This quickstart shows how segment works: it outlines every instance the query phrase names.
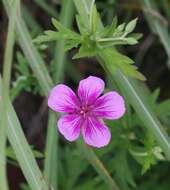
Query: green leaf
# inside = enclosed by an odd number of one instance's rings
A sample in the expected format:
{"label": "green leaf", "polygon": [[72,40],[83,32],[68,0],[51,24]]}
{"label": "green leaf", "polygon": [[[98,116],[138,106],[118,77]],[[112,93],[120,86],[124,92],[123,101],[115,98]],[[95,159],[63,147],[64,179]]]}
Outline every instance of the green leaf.
{"label": "green leaf", "polygon": [[138,43],[138,42],[135,38],[129,37],[127,39],[126,37],[127,44],[132,45],[134,45]]}
{"label": "green leaf", "polygon": [[65,42],[64,47],[64,51],[67,51],[73,48],[76,48],[80,45],[81,41],[80,39],[71,39],[73,40],[69,40]]}
{"label": "green leaf", "polygon": [[124,30],[125,26],[125,23],[120,24],[116,29],[116,32],[114,33],[120,33]]}
{"label": "green leaf", "polygon": [[61,35],[57,32],[50,31],[52,32],[50,33],[45,32],[45,35],[40,35],[32,41],[35,43],[41,43],[55,41],[61,38]]}
{"label": "green leaf", "polygon": [[[6,156],[12,159],[17,161],[17,159],[15,154],[11,146],[8,146],[6,149]],[[44,157],[44,156],[40,151],[36,150],[32,147],[32,151],[36,159],[37,157],[39,159]]]}
{"label": "green leaf", "polygon": [[[37,164],[30,147],[26,139],[19,121],[11,103],[10,103],[8,99],[7,98],[8,103],[7,101],[8,108],[7,106],[7,116],[8,122],[7,133],[8,139],[11,145],[14,150],[15,154],[20,165],[24,175],[29,184],[32,189],[42,189],[46,190],[49,189],[47,184],[43,177],[41,172]],[[0,93],[2,92],[1,79],[0,77]],[[0,101],[0,108],[2,104],[2,101]]]}
{"label": "green leaf", "polygon": [[113,75],[114,73],[115,75],[116,70],[119,69],[126,75],[129,76],[136,78],[140,80],[146,80],[144,76],[139,72],[138,72],[136,67],[132,65],[135,62],[126,56],[124,55],[123,55],[114,49],[106,48],[108,49],[102,50],[102,52],[98,54],[100,55],[102,53],[103,58],[107,63],[107,67]]}
{"label": "green leaf", "polygon": [[122,149],[123,150],[117,150],[114,159],[113,158],[110,165],[115,169],[113,170],[117,172],[116,173],[117,176],[124,188],[121,189],[123,189],[127,188],[129,184],[134,187],[136,186],[135,181],[134,181],[130,166],[129,165],[128,160],[127,153],[126,151]]}
{"label": "green leaf", "polygon": [[[80,15],[76,15],[76,22],[77,22],[77,26],[78,26],[79,31],[81,34],[87,34],[88,33],[88,30],[84,24],[84,22],[82,21],[82,17]],[[83,20],[85,20],[83,19]]]}
{"label": "green leaf", "polygon": [[73,57],[73,59],[77,59],[87,57],[94,57],[96,54],[96,49],[94,48],[88,48],[85,46],[81,46],[79,49],[78,53],[76,53]]}
{"label": "green leaf", "polygon": [[160,103],[156,106],[156,111],[159,117],[164,117],[162,118],[166,117],[170,117],[170,99],[168,99]]}
{"label": "green leaf", "polygon": [[103,37],[101,38],[106,37],[112,37],[112,36],[114,33],[115,32],[118,20],[117,17],[114,17],[111,25],[109,26],[104,27],[102,31],[100,33],[100,37]]}
{"label": "green leaf", "polygon": [[135,19],[131,21],[126,25],[125,30],[126,33],[130,33],[135,29],[137,22],[138,19],[136,17]]}
{"label": "green leaf", "polygon": [[92,9],[91,18],[90,16],[91,24],[91,30],[93,34],[94,35],[98,30],[99,23],[100,19],[99,12],[98,14],[95,4]]}
{"label": "green leaf", "polygon": [[55,27],[59,32],[60,35],[63,36],[63,39],[75,39],[80,38],[80,35],[75,32],[74,32],[71,30],[67,28],[58,21],[56,19],[52,18],[52,22]]}
{"label": "green leaf", "polygon": [[132,33],[127,36],[130,37],[137,39],[135,40],[140,40],[143,36],[143,34],[139,33]]}
{"label": "green leaf", "polygon": [[84,0],[74,0],[74,2],[76,6],[78,12],[80,16],[84,26],[86,26],[87,30],[90,31],[89,15],[90,12],[89,3],[88,3]]}
{"label": "green leaf", "polygon": [[44,32],[44,35],[41,35],[37,37],[37,38],[32,41],[35,43],[40,43],[53,41],[60,40],[75,40],[80,41],[81,39],[80,35],[67,28],[58,21],[56,19],[52,18],[52,22],[55,27],[58,31],[58,32],[50,30]]}
{"label": "green leaf", "polygon": [[110,32],[109,30],[108,36],[111,36],[115,31],[117,26],[118,20],[117,16],[116,15],[113,19],[112,23],[110,27]]}
{"label": "green leaf", "polygon": [[26,76],[29,76],[30,72],[30,69],[28,67],[28,63],[26,59],[21,52],[17,52],[17,64],[15,66],[16,70],[22,74]]}

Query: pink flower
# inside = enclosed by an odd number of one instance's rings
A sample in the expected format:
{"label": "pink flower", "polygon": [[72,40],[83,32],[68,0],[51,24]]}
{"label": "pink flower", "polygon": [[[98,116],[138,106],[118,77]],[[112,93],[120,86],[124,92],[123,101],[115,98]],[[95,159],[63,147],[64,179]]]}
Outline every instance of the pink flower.
{"label": "pink flower", "polygon": [[100,96],[104,89],[105,84],[103,80],[97,77],[92,76],[80,81],[78,89],[78,98],[75,94],[68,86],[61,84],[58,85],[53,88],[48,99],[48,106],[56,112],[66,113],[58,120],[58,128],[61,134],[69,141],[75,141],[79,136],[81,131],[85,143],[91,146],[97,147],[101,147],[106,146],[109,142],[111,138],[111,134],[109,130],[101,118],[113,120],[121,118],[125,112],[125,106],[123,98],[115,91],[109,92],[101,96]]}

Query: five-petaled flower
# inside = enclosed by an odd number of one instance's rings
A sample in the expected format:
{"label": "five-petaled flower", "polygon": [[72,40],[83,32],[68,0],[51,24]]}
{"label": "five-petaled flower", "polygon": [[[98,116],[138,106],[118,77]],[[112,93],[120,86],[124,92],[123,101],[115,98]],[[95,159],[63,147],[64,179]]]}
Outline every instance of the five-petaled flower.
{"label": "five-petaled flower", "polygon": [[60,112],[65,114],[58,120],[58,128],[61,134],[69,141],[75,141],[79,136],[81,131],[85,143],[91,146],[97,147],[101,147],[106,146],[109,142],[111,138],[111,134],[109,130],[101,118],[113,120],[121,118],[125,112],[125,106],[123,98],[115,91],[109,92],[101,96],[100,96],[104,89],[105,84],[103,80],[97,77],[91,76],[80,81],[78,88],[78,98],[75,94],[68,86],[61,84],[58,85],[53,88],[48,99],[48,106],[56,112]]}

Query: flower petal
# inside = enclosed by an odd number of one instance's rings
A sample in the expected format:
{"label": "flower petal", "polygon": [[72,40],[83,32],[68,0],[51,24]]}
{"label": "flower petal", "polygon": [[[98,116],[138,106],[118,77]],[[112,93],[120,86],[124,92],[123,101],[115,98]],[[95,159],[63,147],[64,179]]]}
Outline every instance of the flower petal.
{"label": "flower petal", "polygon": [[88,117],[90,118],[87,118],[83,126],[82,130],[83,136],[85,143],[91,146],[97,147],[98,148],[106,146],[110,142],[111,136],[111,134],[108,128],[103,124],[105,123],[100,122],[100,121],[93,117]]}
{"label": "flower petal", "polygon": [[74,114],[67,114],[69,115],[62,116],[58,121],[58,128],[60,133],[69,141],[74,141],[79,137],[81,126],[82,121],[80,117],[78,115]]}
{"label": "flower petal", "polygon": [[105,85],[103,80],[97,77],[91,76],[85,79],[80,81],[78,89],[78,95],[83,104],[92,104],[102,92],[103,92],[104,88]]}
{"label": "flower petal", "polygon": [[123,97],[121,96],[116,92],[112,91],[113,92],[109,92],[97,99],[97,100],[94,105],[93,112],[96,117],[102,117],[108,119],[118,119],[122,117],[124,115],[125,111],[125,105]]}
{"label": "flower petal", "polygon": [[48,99],[48,106],[53,110],[57,112],[63,112],[70,113],[74,112],[79,105],[79,102],[75,94],[68,86],[62,84],[58,84],[60,85],[55,86],[52,90]]}

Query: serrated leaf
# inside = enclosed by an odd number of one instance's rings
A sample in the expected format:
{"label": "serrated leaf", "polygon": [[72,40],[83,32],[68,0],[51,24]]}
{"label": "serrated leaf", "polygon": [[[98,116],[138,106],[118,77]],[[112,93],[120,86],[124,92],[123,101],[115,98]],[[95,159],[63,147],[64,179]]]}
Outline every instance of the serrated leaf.
{"label": "serrated leaf", "polygon": [[32,41],[34,42],[32,43],[41,43],[55,41],[62,38],[62,34],[61,36],[58,32],[50,31],[52,32],[47,31],[49,32],[46,31],[45,33],[44,31],[45,35],[40,35]]}
{"label": "serrated leaf", "polygon": [[73,40],[69,40],[65,42],[64,49],[64,51],[67,51],[73,48],[77,48],[81,42],[79,39],[75,40],[74,38]]}
{"label": "serrated leaf", "polygon": [[81,34],[87,34],[88,32],[87,28],[84,26],[84,22],[83,22],[81,17],[79,16],[81,15],[76,15],[76,20],[79,31]]}
{"label": "serrated leaf", "polygon": [[100,18],[99,16],[99,12],[98,14],[95,4],[92,9],[91,18],[90,16],[91,24],[91,30],[94,35],[96,32],[97,32]]}
{"label": "serrated leaf", "polygon": [[26,86],[27,84],[27,77],[25,76],[19,76],[17,79],[17,80],[12,83],[12,87],[10,91],[10,96],[11,100],[14,100]]}
{"label": "serrated leaf", "polygon": [[130,33],[135,29],[137,22],[138,19],[136,17],[135,19],[131,21],[126,25],[125,30],[126,33]]}
{"label": "serrated leaf", "polygon": [[28,76],[30,73],[29,66],[28,68],[28,63],[24,56],[19,52],[17,52],[17,60],[18,64],[15,65],[16,70],[25,76]]}
{"label": "serrated leaf", "polygon": [[72,33],[72,31],[67,28],[63,25],[57,20],[54,18],[52,18],[52,23],[57,30],[60,31],[67,31]]}
{"label": "serrated leaf", "polygon": [[88,15],[90,12],[89,6],[88,2],[87,4],[85,0],[74,0],[74,2],[75,4],[79,14],[84,25],[84,27],[85,25],[88,31],[90,30],[89,20],[89,16]]}
{"label": "serrated leaf", "polygon": [[112,22],[111,26],[107,26],[103,29],[104,30],[100,32],[100,37],[111,37],[115,31],[116,30],[117,22],[118,22],[117,17],[114,17]]}
{"label": "serrated leaf", "polygon": [[52,22],[55,27],[58,31],[58,32],[50,30],[44,32],[44,35],[41,35],[37,37],[37,38],[33,40],[33,42],[38,43],[49,42],[51,41],[62,40],[60,39],[65,40],[80,39],[81,37],[80,35],[75,32],[74,32],[71,30],[62,25],[60,22],[53,18],[52,17]]}
{"label": "serrated leaf", "polygon": [[88,48],[84,46],[81,46],[78,52],[79,53],[76,53],[73,57],[73,59],[77,59],[87,57],[94,57],[96,55],[96,51],[95,48]]}
{"label": "serrated leaf", "polygon": [[114,74],[117,69],[120,69],[125,75],[130,76],[136,78],[140,80],[146,80],[146,78],[139,72],[137,70],[136,66],[131,65],[134,63],[131,59],[124,55],[123,55],[114,49],[108,48],[106,49],[104,51],[104,49],[98,54],[102,56],[99,57],[103,58],[104,62],[107,62],[107,65],[105,65],[109,71],[113,73]]}
{"label": "serrated leaf", "polygon": [[110,36],[115,32],[118,21],[118,19],[116,15],[113,19],[112,23],[110,27],[110,30],[108,34]]}
{"label": "serrated leaf", "polygon": [[146,159],[144,161],[143,167],[141,173],[142,175],[148,171],[151,167],[152,164],[153,166],[156,162],[153,156],[150,156],[146,157]]}

